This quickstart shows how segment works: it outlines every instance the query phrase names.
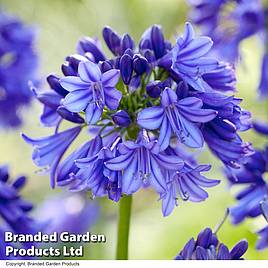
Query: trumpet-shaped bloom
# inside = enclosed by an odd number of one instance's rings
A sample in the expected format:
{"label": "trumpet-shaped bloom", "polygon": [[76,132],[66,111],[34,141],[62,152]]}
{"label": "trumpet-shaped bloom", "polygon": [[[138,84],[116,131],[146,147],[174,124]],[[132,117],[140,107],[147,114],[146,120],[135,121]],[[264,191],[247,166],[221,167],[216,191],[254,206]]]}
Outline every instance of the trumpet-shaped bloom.
{"label": "trumpet-shaped bloom", "polygon": [[112,144],[111,147],[104,147],[103,142],[99,135],[94,138],[94,139],[85,144],[69,156],[62,164],[59,169],[58,184],[61,186],[69,186],[70,190],[75,191],[91,190],[93,197],[100,197],[108,195],[111,200],[118,201],[121,196],[121,172],[110,172],[103,163],[116,155],[116,146],[119,141],[117,138]]}
{"label": "trumpet-shaped bloom", "polygon": [[145,131],[140,133],[136,142],[131,141],[127,141],[120,145],[118,150],[120,154],[119,156],[107,161],[105,164],[108,169],[119,171],[123,169],[122,184],[122,192],[128,195],[137,191],[144,183],[148,183],[155,188],[158,193],[162,193],[166,191],[166,182],[164,178],[164,170],[168,170],[179,171],[183,166],[183,161],[177,155],[168,155],[160,151],[157,141],[153,140],[151,141]]}
{"label": "trumpet-shaped bloom", "polygon": [[32,139],[28,137],[24,134],[22,136],[26,142],[34,146],[34,151],[32,155],[32,158],[35,164],[40,167],[48,167],[50,170],[50,177],[51,187],[55,188],[55,178],[57,170],[58,165],[63,155],[70,145],[78,135],[81,131],[81,127],[75,127],[65,131],[57,133],[53,135],[47,137],[36,139]]}
{"label": "trumpet-shaped bloom", "polygon": [[178,196],[184,201],[199,202],[203,201],[208,197],[208,193],[202,188],[207,187],[213,187],[219,184],[220,180],[212,180],[207,178],[200,173],[208,171],[212,168],[208,165],[200,165],[193,167],[185,162],[184,166],[181,171],[172,172],[168,171],[164,173],[165,178],[167,182],[167,192],[161,195],[162,203],[162,211],[164,216],[168,216],[178,204]]}
{"label": "trumpet-shaped bloom", "polygon": [[220,242],[217,237],[209,227],[200,232],[196,240],[193,238],[188,241],[185,245],[181,252],[175,257],[175,260],[243,260],[242,256],[244,255],[248,248],[248,244],[246,240],[242,240],[235,245],[230,251],[227,246]]}
{"label": "trumpet-shaped bloom", "polygon": [[97,64],[90,61],[83,61],[79,63],[78,70],[78,76],[68,76],[61,79],[60,83],[62,87],[69,91],[63,102],[64,107],[68,110],[72,112],[80,112],[85,110],[86,114],[86,121],[92,124],[96,123],[100,118],[102,114],[104,106],[105,104],[109,109],[114,110],[118,107],[120,99],[122,94],[115,87],[119,79],[120,74],[118,70],[113,69],[106,72],[102,74]]}
{"label": "trumpet-shaped bloom", "polygon": [[190,23],[186,23],[184,36],[179,38],[175,46],[172,50],[172,62],[171,69],[182,79],[196,90],[201,91],[210,91],[211,87],[206,82],[203,78],[202,75],[211,71],[215,70],[219,65],[218,61],[213,58],[209,58],[205,57],[211,48],[213,44],[212,40],[208,37],[195,37],[195,34],[193,28]]}
{"label": "trumpet-shaped bloom", "polygon": [[216,111],[209,109],[202,109],[203,102],[199,99],[194,97],[185,98],[179,101],[175,92],[171,88],[166,88],[161,95],[161,106],[158,106],[147,108],[140,112],[137,119],[138,124],[142,127],[151,130],[160,129],[159,142],[161,150],[166,149],[169,144],[172,133],[177,136],[181,143],[185,143],[188,147],[198,148],[202,147],[204,142],[203,137],[198,125],[195,123],[202,123],[210,121],[217,115]]}

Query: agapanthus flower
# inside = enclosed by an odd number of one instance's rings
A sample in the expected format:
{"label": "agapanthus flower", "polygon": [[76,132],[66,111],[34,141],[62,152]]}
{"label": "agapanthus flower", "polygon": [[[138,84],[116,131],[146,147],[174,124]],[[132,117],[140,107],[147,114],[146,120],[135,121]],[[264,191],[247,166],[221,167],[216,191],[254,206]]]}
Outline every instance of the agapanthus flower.
{"label": "agapanthus flower", "polygon": [[[253,218],[257,217],[263,213],[267,208],[264,202],[263,207],[259,205],[266,199],[268,192],[268,186],[265,177],[267,170],[268,164],[268,147],[266,146],[262,149],[256,150],[240,168],[235,170],[233,169],[226,169],[225,172],[229,180],[231,185],[242,185],[245,187],[235,196],[238,202],[234,206],[230,208],[230,212],[233,224],[237,224],[241,222],[247,218]],[[257,243],[256,248],[259,249],[263,249],[268,246],[267,237],[268,228],[264,228],[258,232],[260,239]],[[267,135],[267,127],[265,123],[255,122],[253,125],[255,130],[263,135]],[[268,215],[264,213],[265,217]]]}
{"label": "agapanthus flower", "polygon": [[[16,179],[12,181],[10,178],[8,168],[7,166],[0,166],[0,215],[1,219],[0,230],[1,241],[5,241],[3,236],[5,231],[10,231],[16,234],[34,234],[43,229],[45,222],[38,221],[31,217],[30,214],[33,207],[32,203],[26,200],[21,196],[20,191],[24,186],[26,182],[26,176],[21,176]],[[0,244],[0,259],[6,259],[5,250],[5,245]],[[29,247],[32,243],[24,243],[20,246],[26,247],[25,248]]]}
{"label": "agapanthus flower", "polygon": [[261,76],[259,86],[259,93],[261,97],[267,97],[268,88],[267,69],[267,31],[266,27],[267,23],[267,7],[259,0],[244,0],[240,1],[226,0],[188,0],[192,8],[190,15],[193,22],[201,27],[202,33],[210,36],[215,44],[213,52],[222,59],[224,59],[234,65],[240,57],[239,48],[242,41],[256,34],[259,34],[263,43],[264,51],[261,68]]}
{"label": "agapanthus flower", "polygon": [[[145,31],[137,45],[129,34],[119,35],[109,27],[103,28],[103,38],[113,56],[107,56],[103,51],[99,40],[85,37],[79,40],[77,47],[77,54],[67,56],[62,66],[63,76],[48,75],[49,90],[34,89],[35,95],[44,106],[44,112],[40,118],[44,126],[51,126],[55,128],[55,135],[36,140],[23,136],[25,140],[35,147],[33,158],[36,165],[50,169],[52,186],[68,187],[70,191],[90,191],[93,197],[107,197],[116,202],[124,195],[131,195],[142,188],[152,187],[163,201],[163,215],[169,215],[177,203],[177,193],[182,199],[197,202],[205,200],[209,194],[203,189],[217,185],[220,181],[207,179],[201,172],[207,172],[211,165],[200,165],[182,152],[182,147],[201,148],[207,143],[215,154],[227,165],[232,162],[237,162],[250,154],[250,145],[243,142],[239,136],[238,131],[246,131],[250,126],[249,120],[250,114],[239,107],[241,100],[231,96],[226,96],[227,92],[235,92],[235,70],[228,64],[206,56],[212,45],[211,38],[196,36],[190,23],[186,23],[185,32],[177,41],[174,46],[166,40],[160,26],[154,25]],[[219,140],[228,139],[237,152],[234,156],[231,152],[233,147],[221,148],[221,154],[216,153],[216,147],[208,137],[206,129],[222,120],[234,128],[224,130],[223,136],[219,134]],[[86,141],[66,156],[65,154],[70,145],[79,135],[82,128],[88,128]],[[66,130],[61,130],[64,120],[77,126]]]}
{"label": "agapanthus flower", "polygon": [[19,18],[11,16],[0,10],[0,125],[3,127],[18,127],[21,123],[20,108],[26,105],[29,105],[32,95],[31,91],[29,90],[28,83],[29,80],[37,83],[37,71],[38,59],[33,47],[35,38],[35,33],[33,28],[24,24]]}
{"label": "agapanthus flower", "polygon": [[[262,250],[268,247],[268,225],[257,232],[259,238],[257,242],[256,247],[258,250]],[[267,198],[260,203],[260,204],[263,216],[268,224],[268,205]]]}
{"label": "agapanthus flower", "polygon": [[81,130],[81,126],[78,126],[55,134],[47,137],[36,139],[32,139],[23,134],[22,135],[25,141],[35,147],[32,157],[35,164],[40,167],[49,167],[50,169],[51,185],[54,189],[55,183],[56,169],[63,155],[70,145],[78,135]]}
{"label": "agapanthus flower", "polygon": [[176,155],[184,161],[184,165],[182,169],[178,171],[170,170],[164,171],[164,176],[166,180],[167,186],[167,191],[161,194],[163,215],[168,216],[178,204],[179,196],[182,201],[200,202],[208,198],[208,194],[203,188],[213,187],[220,183],[220,180],[209,179],[202,175],[201,172],[205,172],[210,170],[211,166],[209,165],[198,165],[195,159],[191,156],[186,155],[184,150],[178,146],[174,148],[169,147],[164,151],[169,155]]}
{"label": "agapanthus flower", "polygon": [[194,97],[190,97],[179,100],[175,92],[169,88],[165,88],[161,95],[161,106],[157,107],[157,106],[147,108],[141,111],[138,116],[137,121],[141,127],[152,130],[160,128],[159,143],[162,150],[166,149],[168,145],[172,134],[175,134],[181,142],[190,147],[197,148],[202,147],[204,142],[202,134],[197,124],[194,123],[204,123],[210,121],[217,116],[217,112],[210,109],[202,109],[203,104],[201,100]]}
{"label": "agapanthus flower", "polygon": [[243,256],[248,248],[248,244],[246,240],[242,240],[235,245],[230,251],[227,246],[219,241],[216,234],[212,232],[211,228],[207,228],[200,232],[196,240],[193,238],[188,241],[180,252],[175,258],[175,260],[243,260]]}

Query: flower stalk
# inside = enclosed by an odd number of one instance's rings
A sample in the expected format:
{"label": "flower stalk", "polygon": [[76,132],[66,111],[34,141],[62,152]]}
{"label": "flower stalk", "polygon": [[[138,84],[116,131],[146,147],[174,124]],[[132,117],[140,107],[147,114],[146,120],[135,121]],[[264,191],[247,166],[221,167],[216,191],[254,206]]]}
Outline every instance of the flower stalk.
{"label": "flower stalk", "polygon": [[127,260],[128,258],[128,249],[129,239],[130,223],[131,211],[132,199],[132,195],[124,195],[119,202],[119,212],[118,223],[117,240],[116,259],[119,260]]}

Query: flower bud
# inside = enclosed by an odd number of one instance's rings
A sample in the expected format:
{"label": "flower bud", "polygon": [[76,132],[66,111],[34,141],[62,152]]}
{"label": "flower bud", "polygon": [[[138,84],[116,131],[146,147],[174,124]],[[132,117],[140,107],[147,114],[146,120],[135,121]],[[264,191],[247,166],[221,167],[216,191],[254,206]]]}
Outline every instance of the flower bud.
{"label": "flower bud", "polygon": [[133,40],[130,36],[129,34],[124,34],[121,40],[121,54],[125,54],[123,53],[127,50],[125,49],[129,49],[133,50],[135,45]]}
{"label": "flower bud", "polygon": [[99,67],[102,73],[107,72],[109,70],[113,69],[113,68],[112,64],[108,61],[104,61],[99,63]]}
{"label": "flower bud", "polygon": [[66,120],[67,120],[74,123],[82,124],[84,123],[84,119],[78,114],[73,112],[68,111],[65,107],[61,106],[59,108],[58,106],[57,112],[60,116]]}
{"label": "flower bud", "polygon": [[113,120],[115,124],[119,125],[117,126],[125,127],[129,126],[129,125],[131,122],[131,120],[127,112],[123,110],[119,110],[119,111],[115,113],[112,117]]}
{"label": "flower bud", "polygon": [[158,98],[160,96],[162,88],[161,81],[157,80],[156,81],[152,81],[147,84],[146,89],[148,95],[153,98]]}
{"label": "flower bud", "polygon": [[94,60],[97,64],[99,61],[104,61],[105,59],[105,57],[103,53],[99,47],[98,40],[95,40],[89,37],[85,37],[81,39],[80,39],[78,43],[77,48],[78,52],[83,55],[86,53],[90,53],[93,55],[94,59]]}
{"label": "flower bud", "polygon": [[152,45],[156,58],[156,59],[160,58],[164,55],[165,51],[165,43],[164,38],[161,27],[158,25],[153,25],[151,29],[151,35]]}
{"label": "flower bud", "polygon": [[133,70],[132,61],[132,57],[127,54],[125,54],[121,57],[120,62],[120,70],[123,82],[127,85],[128,85],[131,79]]}
{"label": "flower bud", "polygon": [[52,89],[58,93],[60,95],[64,97],[69,93],[69,92],[62,87],[59,82],[59,78],[56,76],[52,74],[47,77],[47,81],[51,89]]}
{"label": "flower bud", "polygon": [[140,55],[135,55],[134,57],[133,64],[133,68],[137,74],[141,75],[142,73],[143,75],[144,71],[145,73],[148,66],[148,62],[146,58]]}
{"label": "flower bud", "polygon": [[120,47],[121,39],[119,35],[110,28],[111,27],[106,26],[103,30],[103,37],[108,47],[114,55],[119,55],[121,51],[120,52]]}

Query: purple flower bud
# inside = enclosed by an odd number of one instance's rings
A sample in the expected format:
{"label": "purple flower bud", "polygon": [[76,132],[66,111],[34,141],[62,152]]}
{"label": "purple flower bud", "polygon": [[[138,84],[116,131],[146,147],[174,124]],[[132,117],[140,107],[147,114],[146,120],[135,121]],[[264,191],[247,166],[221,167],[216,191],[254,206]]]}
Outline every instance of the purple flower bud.
{"label": "purple flower bud", "polygon": [[81,61],[86,61],[86,58],[80,55],[76,54],[72,55],[70,55],[66,57],[66,61],[70,63],[69,64],[77,73],[79,64]]}
{"label": "purple flower bud", "polygon": [[125,50],[124,54],[127,54],[132,57],[134,56],[134,53],[132,49],[129,48]]}
{"label": "purple flower bud", "polygon": [[110,28],[111,27],[106,26],[103,30],[103,37],[106,43],[106,44],[110,50],[111,50],[114,55],[119,55],[120,53],[120,47],[121,39],[119,35]]}
{"label": "purple flower bud", "polygon": [[62,73],[66,76],[76,76],[77,74],[77,72],[71,67],[73,66],[70,66],[69,62],[66,62],[62,64],[61,67]]}
{"label": "purple flower bud", "polygon": [[155,25],[152,27],[151,34],[152,46],[156,57],[157,59],[162,57],[164,55],[165,51],[165,43],[164,38],[161,27],[157,25]]}
{"label": "purple flower bud", "polygon": [[84,123],[84,119],[78,114],[73,112],[68,111],[65,107],[61,106],[59,108],[58,106],[57,112],[60,116],[66,120],[67,120],[74,123],[82,124]]}
{"label": "purple flower bud", "polygon": [[145,50],[143,53],[144,57],[146,58],[149,63],[155,62],[156,60],[156,59],[152,51],[150,50]]}
{"label": "purple flower bud", "polygon": [[59,82],[59,78],[56,76],[52,74],[47,77],[47,81],[51,89],[52,89],[58,93],[60,95],[64,97],[69,93],[69,92],[62,87]]}
{"label": "purple flower bud", "polygon": [[188,92],[189,90],[188,86],[185,82],[181,81],[177,86],[176,91],[176,93],[180,100],[181,99],[182,99],[188,96]]}
{"label": "purple flower bud", "polygon": [[133,40],[130,36],[129,34],[124,34],[121,40],[121,54],[124,54],[125,50],[128,49],[133,49],[135,45]]}
{"label": "purple flower bud", "polygon": [[143,75],[144,71],[145,73],[148,66],[148,62],[146,58],[140,55],[135,55],[134,57],[133,64],[133,68],[137,74],[141,75],[142,73]]}
{"label": "purple flower bud", "polygon": [[120,62],[120,70],[123,82],[127,85],[128,85],[131,79],[133,70],[132,61],[132,57],[127,54],[125,54],[121,57]]}
{"label": "purple flower bud", "polygon": [[93,39],[89,37],[85,37],[81,39],[80,39],[78,43],[77,49],[79,53],[83,55],[88,52],[92,54],[94,58],[94,60],[97,64],[100,61],[104,61],[105,59],[105,57],[103,53],[99,47],[98,46],[98,41]]}
{"label": "purple flower bud", "polygon": [[112,64],[108,61],[102,61],[104,62],[100,62],[99,65],[101,72],[103,73],[109,70],[113,69],[113,68]]}
{"label": "purple flower bud", "polygon": [[156,81],[152,81],[147,84],[146,89],[148,95],[153,98],[158,98],[160,96],[162,88],[161,81],[157,80]]}
{"label": "purple flower bud", "polygon": [[113,120],[115,124],[119,125],[117,126],[125,127],[129,126],[129,125],[131,122],[131,120],[127,112],[123,110],[119,110],[119,111],[115,113],[112,117]]}
{"label": "purple flower bud", "polygon": [[139,75],[134,75],[131,79],[131,80],[129,84],[129,88],[130,92],[134,92],[141,84],[141,76]]}

